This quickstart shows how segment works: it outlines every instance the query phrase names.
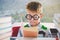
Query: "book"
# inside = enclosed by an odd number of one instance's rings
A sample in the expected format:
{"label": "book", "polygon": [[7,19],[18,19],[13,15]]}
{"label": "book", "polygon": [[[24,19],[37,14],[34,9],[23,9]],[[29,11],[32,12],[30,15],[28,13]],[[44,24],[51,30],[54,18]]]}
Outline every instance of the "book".
{"label": "book", "polygon": [[23,36],[26,37],[37,37],[38,33],[38,28],[36,27],[24,27],[23,30]]}

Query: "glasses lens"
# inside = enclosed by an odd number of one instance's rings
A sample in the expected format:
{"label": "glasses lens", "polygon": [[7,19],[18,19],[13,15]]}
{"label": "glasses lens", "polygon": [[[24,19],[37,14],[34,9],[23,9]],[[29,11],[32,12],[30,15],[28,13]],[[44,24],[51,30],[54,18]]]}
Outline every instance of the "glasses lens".
{"label": "glasses lens", "polygon": [[31,15],[27,14],[26,17],[28,20],[31,20]]}
{"label": "glasses lens", "polygon": [[39,16],[38,15],[34,15],[34,20],[38,20],[39,18]]}

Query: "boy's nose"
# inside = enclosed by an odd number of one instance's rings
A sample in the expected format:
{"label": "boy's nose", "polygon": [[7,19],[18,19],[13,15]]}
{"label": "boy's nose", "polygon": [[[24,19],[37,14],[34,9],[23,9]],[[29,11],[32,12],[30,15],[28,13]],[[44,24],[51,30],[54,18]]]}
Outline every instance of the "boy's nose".
{"label": "boy's nose", "polygon": [[32,17],[31,20],[34,20]]}

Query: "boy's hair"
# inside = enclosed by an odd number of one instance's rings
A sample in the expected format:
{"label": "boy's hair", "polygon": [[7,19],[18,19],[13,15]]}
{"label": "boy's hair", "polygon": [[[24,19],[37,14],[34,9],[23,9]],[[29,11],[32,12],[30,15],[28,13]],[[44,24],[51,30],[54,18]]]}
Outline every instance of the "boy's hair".
{"label": "boy's hair", "polygon": [[42,4],[41,6],[41,3],[37,2],[30,2],[29,4],[28,2],[26,9],[28,9],[28,10],[37,12],[37,9],[41,8]]}

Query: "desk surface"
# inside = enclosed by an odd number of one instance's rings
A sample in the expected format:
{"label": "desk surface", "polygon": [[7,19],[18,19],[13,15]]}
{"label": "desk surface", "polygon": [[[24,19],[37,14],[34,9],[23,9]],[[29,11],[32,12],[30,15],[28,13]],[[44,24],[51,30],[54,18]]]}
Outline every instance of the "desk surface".
{"label": "desk surface", "polygon": [[41,38],[43,37],[39,38],[35,38],[23,37],[17,37],[16,40],[56,40],[56,38],[48,38],[50,37],[46,38]]}

